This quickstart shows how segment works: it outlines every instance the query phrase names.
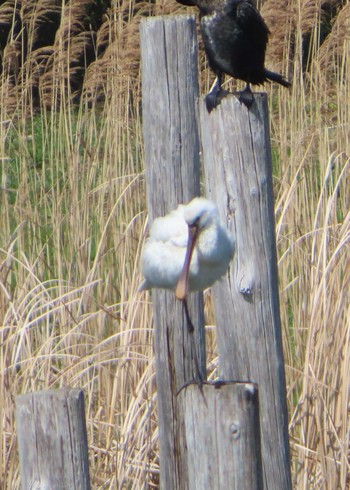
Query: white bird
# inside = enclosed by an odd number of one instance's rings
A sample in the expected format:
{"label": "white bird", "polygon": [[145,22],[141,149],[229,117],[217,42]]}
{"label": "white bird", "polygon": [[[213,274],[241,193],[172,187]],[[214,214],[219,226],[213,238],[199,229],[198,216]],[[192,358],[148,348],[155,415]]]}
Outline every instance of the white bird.
{"label": "white bird", "polygon": [[[188,310],[187,297],[189,291],[203,290],[209,287],[226,272],[234,252],[234,242],[230,233],[220,222],[217,207],[213,202],[204,198],[196,197],[188,205],[179,205],[177,209],[165,216],[155,219],[150,228],[150,235],[144,246],[141,261],[144,280],[140,286],[140,291],[153,288],[167,289],[174,290],[176,297],[182,301],[187,321],[188,332],[193,333],[194,327]],[[203,377],[199,367],[196,348],[193,343],[194,360],[199,387],[202,391]],[[194,343],[193,334],[190,340]]]}
{"label": "white bird", "polygon": [[145,279],[140,286],[140,291],[153,288],[168,289],[174,290],[177,298],[183,301],[186,307],[186,299],[189,291],[203,290],[214,284],[227,270],[234,251],[234,242],[230,233],[220,222],[217,207],[213,202],[204,198],[198,197],[186,205],[181,205],[166,216],[155,219],[150,228],[150,235],[144,246],[142,254],[142,273]]}

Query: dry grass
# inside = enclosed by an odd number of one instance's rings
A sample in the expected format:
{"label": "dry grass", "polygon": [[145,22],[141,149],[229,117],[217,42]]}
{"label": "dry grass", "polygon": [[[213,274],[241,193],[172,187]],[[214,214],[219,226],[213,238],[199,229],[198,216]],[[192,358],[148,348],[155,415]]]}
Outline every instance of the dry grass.
{"label": "dry grass", "polygon": [[[68,2],[63,9],[60,2],[45,0],[31,2],[11,0],[0,5],[0,24],[7,33],[5,48],[1,50],[2,68],[0,83],[0,171],[1,181],[0,272],[0,488],[19,488],[18,462],[14,414],[15,394],[70,385],[85,390],[91,474],[94,488],[156,488],[158,483],[158,453],[152,337],[152,311],[148,296],[138,294],[139,271],[137,266],[146,224],[140,106],[138,24],[142,15],[170,13],[182,9],[173,1],[140,2],[120,0],[102,14],[98,27],[90,25],[81,9],[93,2]],[[285,2],[263,1],[264,15],[273,32],[269,49],[269,65],[289,74],[294,83],[291,92],[269,86],[273,151],[275,158],[276,209],[282,315],[288,394],[294,489],[345,489],[349,487],[350,283],[350,222],[349,207],[350,103],[350,3],[311,1]],[[40,45],[40,30],[47,21],[48,11],[57,23],[51,45]],[[324,5],[329,5],[332,19],[326,26],[330,32],[321,46],[320,23],[328,14]],[[215,344],[209,338],[209,363],[215,356]],[[202,87],[208,84],[208,71],[202,66]],[[301,54],[307,40],[310,57]]]}

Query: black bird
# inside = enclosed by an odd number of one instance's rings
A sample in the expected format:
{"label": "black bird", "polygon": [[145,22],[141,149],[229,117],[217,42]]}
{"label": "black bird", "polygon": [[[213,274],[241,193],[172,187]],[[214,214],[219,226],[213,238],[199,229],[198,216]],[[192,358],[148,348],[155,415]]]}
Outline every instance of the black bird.
{"label": "black bird", "polygon": [[221,88],[223,72],[247,83],[246,88],[240,93],[240,101],[250,107],[254,99],[249,84],[259,85],[269,80],[276,82],[288,88],[291,84],[279,74],[268,70],[264,67],[266,46],[268,41],[269,29],[251,0],[176,0],[181,4],[189,6],[197,6],[200,11],[200,22],[201,32],[210,67],[217,75],[216,81],[206,98],[206,104],[209,112],[216,107],[227,93]]}

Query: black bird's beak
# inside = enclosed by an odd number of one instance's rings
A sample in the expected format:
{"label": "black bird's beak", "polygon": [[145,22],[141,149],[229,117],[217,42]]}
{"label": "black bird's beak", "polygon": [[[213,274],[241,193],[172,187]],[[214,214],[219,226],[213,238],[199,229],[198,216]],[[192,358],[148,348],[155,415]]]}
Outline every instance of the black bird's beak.
{"label": "black bird's beak", "polygon": [[198,237],[199,231],[198,224],[188,227],[188,240],[185,258],[184,265],[177,284],[175,291],[176,298],[183,301],[187,298],[188,292],[188,278],[191,260],[194,248]]}

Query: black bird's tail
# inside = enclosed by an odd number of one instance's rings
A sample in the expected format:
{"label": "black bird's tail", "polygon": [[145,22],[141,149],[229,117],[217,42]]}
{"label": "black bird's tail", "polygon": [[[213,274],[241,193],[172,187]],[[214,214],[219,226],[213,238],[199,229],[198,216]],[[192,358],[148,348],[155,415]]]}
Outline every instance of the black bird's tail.
{"label": "black bird's tail", "polygon": [[267,79],[278,83],[283,86],[288,88],[289,87],[291,86],[291,83],[284,79],[283,76],[277,73],[265,69],[264,72]]}

